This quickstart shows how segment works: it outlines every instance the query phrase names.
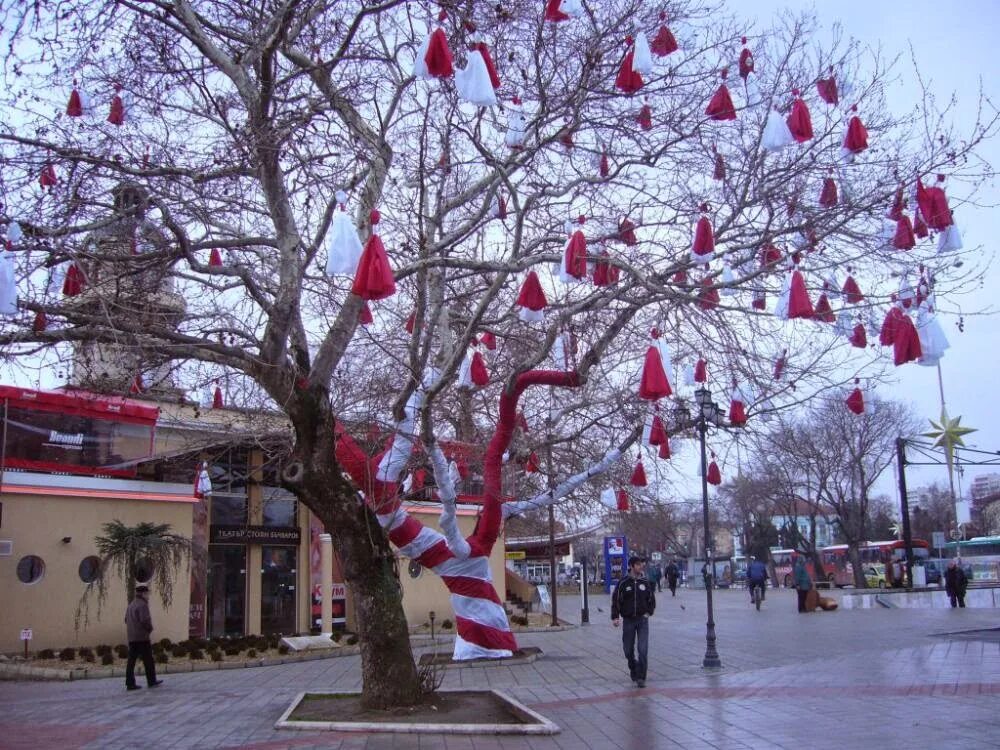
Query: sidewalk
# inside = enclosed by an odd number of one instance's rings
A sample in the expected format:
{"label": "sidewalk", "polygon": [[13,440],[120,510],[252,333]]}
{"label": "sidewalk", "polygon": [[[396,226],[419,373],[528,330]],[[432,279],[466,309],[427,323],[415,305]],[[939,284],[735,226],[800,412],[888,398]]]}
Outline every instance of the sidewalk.
{"label": "sidewalk", "polygon": [[[119,679],[62,683],[0,683],[0,749],[112,750],[118,748],[439,748],[557,750],[563,748],[691,748],[695,749],[892,747],[945,746],[951,749],[996,747],[1000,736],[1000,639],[997,632],[950,638],[933,634],[998,627],[1000,615],[996,610],[842,610],[830,613],[796,614],[794,592],[771,590],[760,614],[751,608],[744,590],[715,591],[718,648],[724,669],[710,674],[700,668],[705,646],[705,591],[681,589],[675,599],[661,593],[651,626],[649,679],[644,690],[632,688],[621,652],[620,631],[610,627],[608,597],[591,597],[591,626],[555,633],[519,635],[521,645],[540,646],[546,655],[531,665],[446,670],[444,688],[493,687],[507,691],[559,724],[563,733],[547,738],[369,735],[276,731],[271,726],[296,693],[304,689],[360,690],[358,656],[270,667],[170,675],[163,688],[126,693]],[[560,617],[579,621],[579,598],[560,596]]]}

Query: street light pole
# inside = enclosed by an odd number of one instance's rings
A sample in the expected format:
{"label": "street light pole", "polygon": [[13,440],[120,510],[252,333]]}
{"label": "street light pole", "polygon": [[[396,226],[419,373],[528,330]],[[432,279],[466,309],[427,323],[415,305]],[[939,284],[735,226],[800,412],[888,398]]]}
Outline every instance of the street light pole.
{"label": "street light pole", "polygon": [[716,648],[716,638],[713,605],[714,561],[712,554],[709,524],[707,467],[706,436],[708,428],[704,405],[699,404],[699,415],[697,421],[697,427],[700,439],[701,463],[702,497],[705,553],[710,574],[707,580],[706,590],[707,612],[706,637],[706,650],[703,662],[703,668],[717,668],[722,666],[720,658]]}

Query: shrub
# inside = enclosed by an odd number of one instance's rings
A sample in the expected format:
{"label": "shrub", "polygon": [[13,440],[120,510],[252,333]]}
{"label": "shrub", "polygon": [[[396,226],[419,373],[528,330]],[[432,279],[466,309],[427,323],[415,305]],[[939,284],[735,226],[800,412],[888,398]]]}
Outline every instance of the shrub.
{"label": "shrub", "polygon": [[102,657],[106,654],[110,654],[112,651],[111,646],[106,644],[102,644],[95,647],[95,652],[97,656]]}
{"label": "shrub", "polygon": [[169,649],[174,645],[170,638],[162,638],[154,644],[154,649],[157,645],[164,650]]}
{"label": "shrub", "polygon": [[54,659],[56,656],[54,649],[43,649],[38,652],[38,659]]}
{"label": "shrub", "polygon": [[225,654],[228,656],[238,656],[241,652],[240,648],[230,647],[225,649]]}
{"label": "shrub", "polygon": [[347,637],[346,642],[349,645],[354,645],[358,643],[358,635],[352,634]]}
{"label": "shrub", "polygon": [[451,630],[454,626],[453,622],[449,619],[442,620],[441,626],[443,630]]}
{"label": "shrub", "polygon": [[91,652],[85,655],[81,655],[84,660],[88,663],[95,663],[96,658],[93,652]]}
{"label": "shrub", "polygon": [[169,658],[168,653],[164,650],[154,656],[156,663],[165,664],[169,662]]}
{"label": "shrub", "polygon": [[76,655],[76,649],[71,647],[67,647],[62,649],[59,653],[59,659],[63,661],[71,661],[75,659]]}
{"label": "shrub", "polygon": [[338,643],[341,641],[343,637],[343,633],[340,632],[340,631],[337,631],[333,632],[332,637],[333,641]]}
{"label": "shrub", "polygon": [[521,626],[527,626],[529,622],[527,615],[512,615],[510,619],[513,624]]}
{"label": "shrub", "polygon": [[223,655],[221,651],[217,647],[210,651],[211,659],[214,662],[219,662],[223,661]]}
{"label": "shrub", "polygon": [[218,644],[214,642],[209,642],[205,647],[205,651],[211,654],[220,653],[220,648]]}
{"label": "shrub", "polygon": [[178,658],[182,658],[188,654],[188,649],[184,646],[180,644],[174,646],[170,652],[173,656]]}
{"label": "shrub", "polygon": [[253,658],[257,657],[257,653],[256,649],[252,648],[250,648],[247,652],[247,657],[249,658]]}
{"label": "shrub", "polygon": [[278,648],[278,652],[280,655],[284,655],[288,654],[290,649],[287,645],[283,644],[279,644]]}
{"label": "shrub", "polygon": [[189,654],[190,659],[195,660],[204,660],[204,652],[199,648],[192,648]]}
{"label": "shrub", "polygon": [[114,664],[114,657],[110,652],[104,653],[101,657],[101,663],[106,666]]}
{"label": "shrub", "polygon": [[123,659],[128,657],[128,647],[123,644],[117,644],[114,649],[115,653],[118,657]]}

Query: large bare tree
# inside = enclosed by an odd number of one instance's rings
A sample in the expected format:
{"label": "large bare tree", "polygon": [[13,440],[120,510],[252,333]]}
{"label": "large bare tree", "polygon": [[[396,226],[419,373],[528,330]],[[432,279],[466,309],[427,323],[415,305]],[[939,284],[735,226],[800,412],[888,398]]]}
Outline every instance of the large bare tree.
{"label": "large bare tree", "polygon": [[[976,147],[997,129],[993,110],[958,134],[928,99],[902,115],[886,110],[881,91],[897,72],[890,62],[843,39],[820,43],[810,17],[788,18],[773,28],[748,29],[711,3],[622,0],[583,4],[516,0],[499,3],[318,0],[41,0],[32,4],[3,0],[2,193],[13,257],[18,308],[7,307],[0,343],[15,366],[65,368],[71,354],[86,365],[87,385],[120,392],[168,378],[189,389],[219,381],[236,405],[280,410],[292,426],[293,457],[281,480],[332,532],[359,614],[366,705],[412,704],[420,691],[399,598],[392,543],[440,572],[454,594],[463,654],[505,655],[514,645],[484,564],[504,516],[566,497],[615,464],[653,410],[635,399],[635,378],[655,325],[679,366],[705,358],[714,385],[726,393],[737,380],[750,416],[841,389],[857,374],[878,378],[884,366],[871,350],[855,351],[843,334],[880,316],[903,270],[941,291],[961,285],[977,268],[937,258],[930,242],[904,252],[887,243],[884,214],[923,177],[944,171],[970,191],[992,171],[976,159]],[[435,537],[405,513],[399,497],[417,442],[432,462],[447,533]],[[456,534],[446,438],[467,443],[484,500],[480,524],[468,540]],[[337,274],[349,225],[385,242],[396,291],[377,261],[359,274]],[[799,89],[811,110],[814,135],[779,150],[774,143]],[[774,316],[790,292],[797,302],[824,294],[843,314],[837,328],[826,314],[794,320]],[[553,474],[517,484],[518,499],[504,502],[517,462],[551,444]],[[529,271],[538,273],[548,302],[544,320],[522,321],[516,303]],[[470,344],[488,333],[498,342],[487,354],[491,385],[460,389],[472,367]],[[483,65],[481,41],[499,70],[499,103],[469,80]],[[390,440],[371,456],[349,424],[383,422]],[[652,64],[628,39],[641,28],[654,42]],[[564,261],[567,235],[585,233],[587,250]],[[865,297],[835,294],[848,273],[862,285]],[[561,283],[550,264],[601,283]],[[714,253],[703,226],[692,248],[692,224],[701,217],[714,226]],[[776,381],[773,364],[787,348],[787,377]],[[441,40],[453,51],[457,74],[447,75]],[[720,88],[727,68],[733,110]],[[671,53],[667,21],[681,48]]]}

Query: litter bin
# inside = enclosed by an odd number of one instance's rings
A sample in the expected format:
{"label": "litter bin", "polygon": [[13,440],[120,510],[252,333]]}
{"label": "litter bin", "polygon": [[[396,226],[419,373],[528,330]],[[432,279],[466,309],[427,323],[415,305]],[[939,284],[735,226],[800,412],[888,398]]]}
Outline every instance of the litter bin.
{"label": "litter bin", "polygon": [[912,569],[913,587],[926,587],[927,583],[926,578],[926,571],[923,565],[915,565]]}

